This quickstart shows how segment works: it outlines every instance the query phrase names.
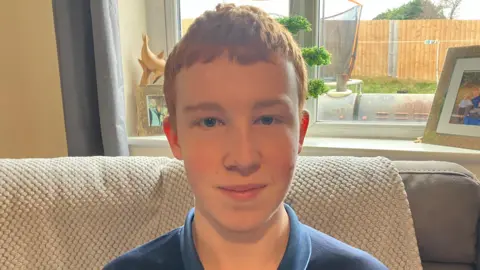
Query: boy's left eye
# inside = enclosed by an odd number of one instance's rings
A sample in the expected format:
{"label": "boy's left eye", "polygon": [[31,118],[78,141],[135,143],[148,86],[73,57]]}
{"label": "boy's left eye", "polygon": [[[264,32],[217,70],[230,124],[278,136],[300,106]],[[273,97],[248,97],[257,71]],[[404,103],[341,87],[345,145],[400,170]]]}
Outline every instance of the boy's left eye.
{"label": "boy's left eye", "polygon": [[270,116],[263,116],[254,121],[257,125],[257,123],[259,124],[266,125],[270,125],[281,122],[280,120],[274,117]]}

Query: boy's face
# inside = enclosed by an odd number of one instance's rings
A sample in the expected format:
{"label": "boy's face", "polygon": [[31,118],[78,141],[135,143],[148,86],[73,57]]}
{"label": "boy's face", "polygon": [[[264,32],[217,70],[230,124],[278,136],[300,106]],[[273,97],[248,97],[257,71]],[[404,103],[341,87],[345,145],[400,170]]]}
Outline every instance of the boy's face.
{"label": "boy's face", "polygon": [[181,71],[176,78],[176,130],[170,129],[169,119],[165,120],[165,129],[174,156],[184,161],[187,176],[195,196],[196,211],[208,219],[233,231],[243,231],[252,229],[266,222],[281,205],[290,185],[294,171],[297,156],[300,151],[308,124],[308,115],[301,121],[295,72],[292,64],[284,60],[279,60],[276,64],[260,62],[248,65],[241,65],[228,61],[226,57],[222,57],[210,63],[194,65]]}

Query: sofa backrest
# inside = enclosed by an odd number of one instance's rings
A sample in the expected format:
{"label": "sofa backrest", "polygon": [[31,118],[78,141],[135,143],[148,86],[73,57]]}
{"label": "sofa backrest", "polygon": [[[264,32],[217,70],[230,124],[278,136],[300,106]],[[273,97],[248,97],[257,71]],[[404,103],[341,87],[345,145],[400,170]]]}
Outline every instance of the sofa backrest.
{"label": "sofa backrest", "polygon": [[[186,213],[195,203],[180,163],[167,158],[129,157],[119,158],[91,157],[87,158],[66,158],[39,160],[0,160],[0,265],[6,269],[98,269],[113,258],[166,232],[183,224]],[[422,257],[425,263],[436,262],[472,263],[472,254],[476,255],[475,244],[476,230],[472,231],[470,226],[478,220],[478,201],[474,199],[478,186],[468,172],[462,175],[459,168],[448,173],[444,171],[432,174],[430,167],[422,167],[421,163],[398,163],[409,196],[416,229],[419,233]],[[335,183],[357,174],[362,180],[377,179],[380,173],[395,180],[396,174],[385,159],[361,159],[319,158],[313,163],[327,165],[332,169],[327,173],[323,170],[309,170],[316,166],[305,162],[297,174],[305,178],[320,178],[331,183],[319,189],[309,184],[295,185],[287,198],[299,211],[299,217],[306,223],[313,226],[331,226],[309,212],[322,213],[311,208],[321,202],[314,196],[327,189],[339,188]],[[437,232],[451,235],[440,241],[429,231],[437,229],[428,220],[428,214],[438,212],[437,207],[445,209],[447,202],[424,207],[423,197],[431,193],[429,186],[436,185],[437,181],[451,183],[446,192],[451,197],[441,194],[445,198],[454,202],[459,197],[466,196],[463,192],[468,189],[470,201],[460,205],[447,214],[449,219],[458,220],[445,227],[440,224]],[[452,235],[463,240],[455,247],[464,250],[450,255],[445,255],[443,251],[435,253],[436,245],[449,246]],[[361,203],[363,197],[352,187],[350,197],[342,193],[342,198],[353,198]],[[471,209],[458,216],[453,215],[457,209]],[[451,182],[451,175],[462,178]],[[456,228],[466,231],[461,237]],[[430,176],[417,179],[423,173]],[[384,197],[377,200],[392,202]],[[357,214],[355,222],[362,223]],[[348,199],[339,202],[348,205]],[[167,175],[165,171],[176,171]],[[457,223],[468,224],[459,227]],[[370,167],[369,162],[377,165]],[[439,177],[444,180],[430,179]],[[463,186],[457,188],[457,182]]]}
{"label": "sofa backrest", "polygon": [[394,163],[403,179],[408,196],[413,217],[421,259],[425,269],[437,270],[480,269],[476,262],[479,258],[478,241],[478,225],[480,210],[480,189],[478,180],[473,174],[460,165],[447,162],[425,161],[395,161]]}
{"label": "sofa backrest", "polygon": [[193,205],[193,198],[182,174],[167,178],[162,173],[163,168],[170,165],[174,169],[179,164],[170,162],[168,158],[121,157],[117,158],[101,157],[69,158],[48,159],[0,160],[0,268],[20,270],[47,269],[100,269],[113,258],[170,230],[183,224],[187,212]]}

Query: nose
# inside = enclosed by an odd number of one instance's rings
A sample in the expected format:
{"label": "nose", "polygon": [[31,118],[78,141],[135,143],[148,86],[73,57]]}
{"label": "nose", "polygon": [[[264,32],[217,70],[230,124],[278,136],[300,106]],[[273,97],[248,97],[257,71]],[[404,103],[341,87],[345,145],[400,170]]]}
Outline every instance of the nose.
{"label": "nose", "polygon": [[233,172],[245,177],[254,173],[260,169],[261,154],[259,149],[256,144],[255,135],[251,132],[249,128],[236,128],[231,130],[228,135],[229,139],[227,143],[225,155],[223,161],[224,166],[227,171]]}

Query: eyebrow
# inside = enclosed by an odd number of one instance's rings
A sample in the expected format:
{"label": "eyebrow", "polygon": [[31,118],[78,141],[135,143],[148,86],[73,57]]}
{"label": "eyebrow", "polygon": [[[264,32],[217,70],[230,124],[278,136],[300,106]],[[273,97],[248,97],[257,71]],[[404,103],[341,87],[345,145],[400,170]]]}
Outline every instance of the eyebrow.
{"label": "eyebrow", "polygon": [[[225,112],[225,110],[222,106],[217,103],[211,102],[203,102],[193,105],[191,105],[185,106],[183,110],[187,113],[191,113],[199,111],[208,111]],[[288,104],[284,101],[280,99],[273,99],[269,100],[264,100],[256,102],[253,107],[254,110],[258,110],[271,107],[279,106],[288,107]]]}
{"label": "eyebrow", "polygon": [[225,110],[222,106],[216,103],[210,102],[205,102],[193,105],[191,105],[185,106],[183,110],[188,113],[190,113],[198,111],[211,111],[224,112]]}
{"label": "eyebrow", "polygon": [[284,100],[278,99],[273,99],[271,100],[264,100],[256,102],[253,108],[255,109],[253,110],[257,110],[271,107],[280,106],[288,107],[288,105]]}

